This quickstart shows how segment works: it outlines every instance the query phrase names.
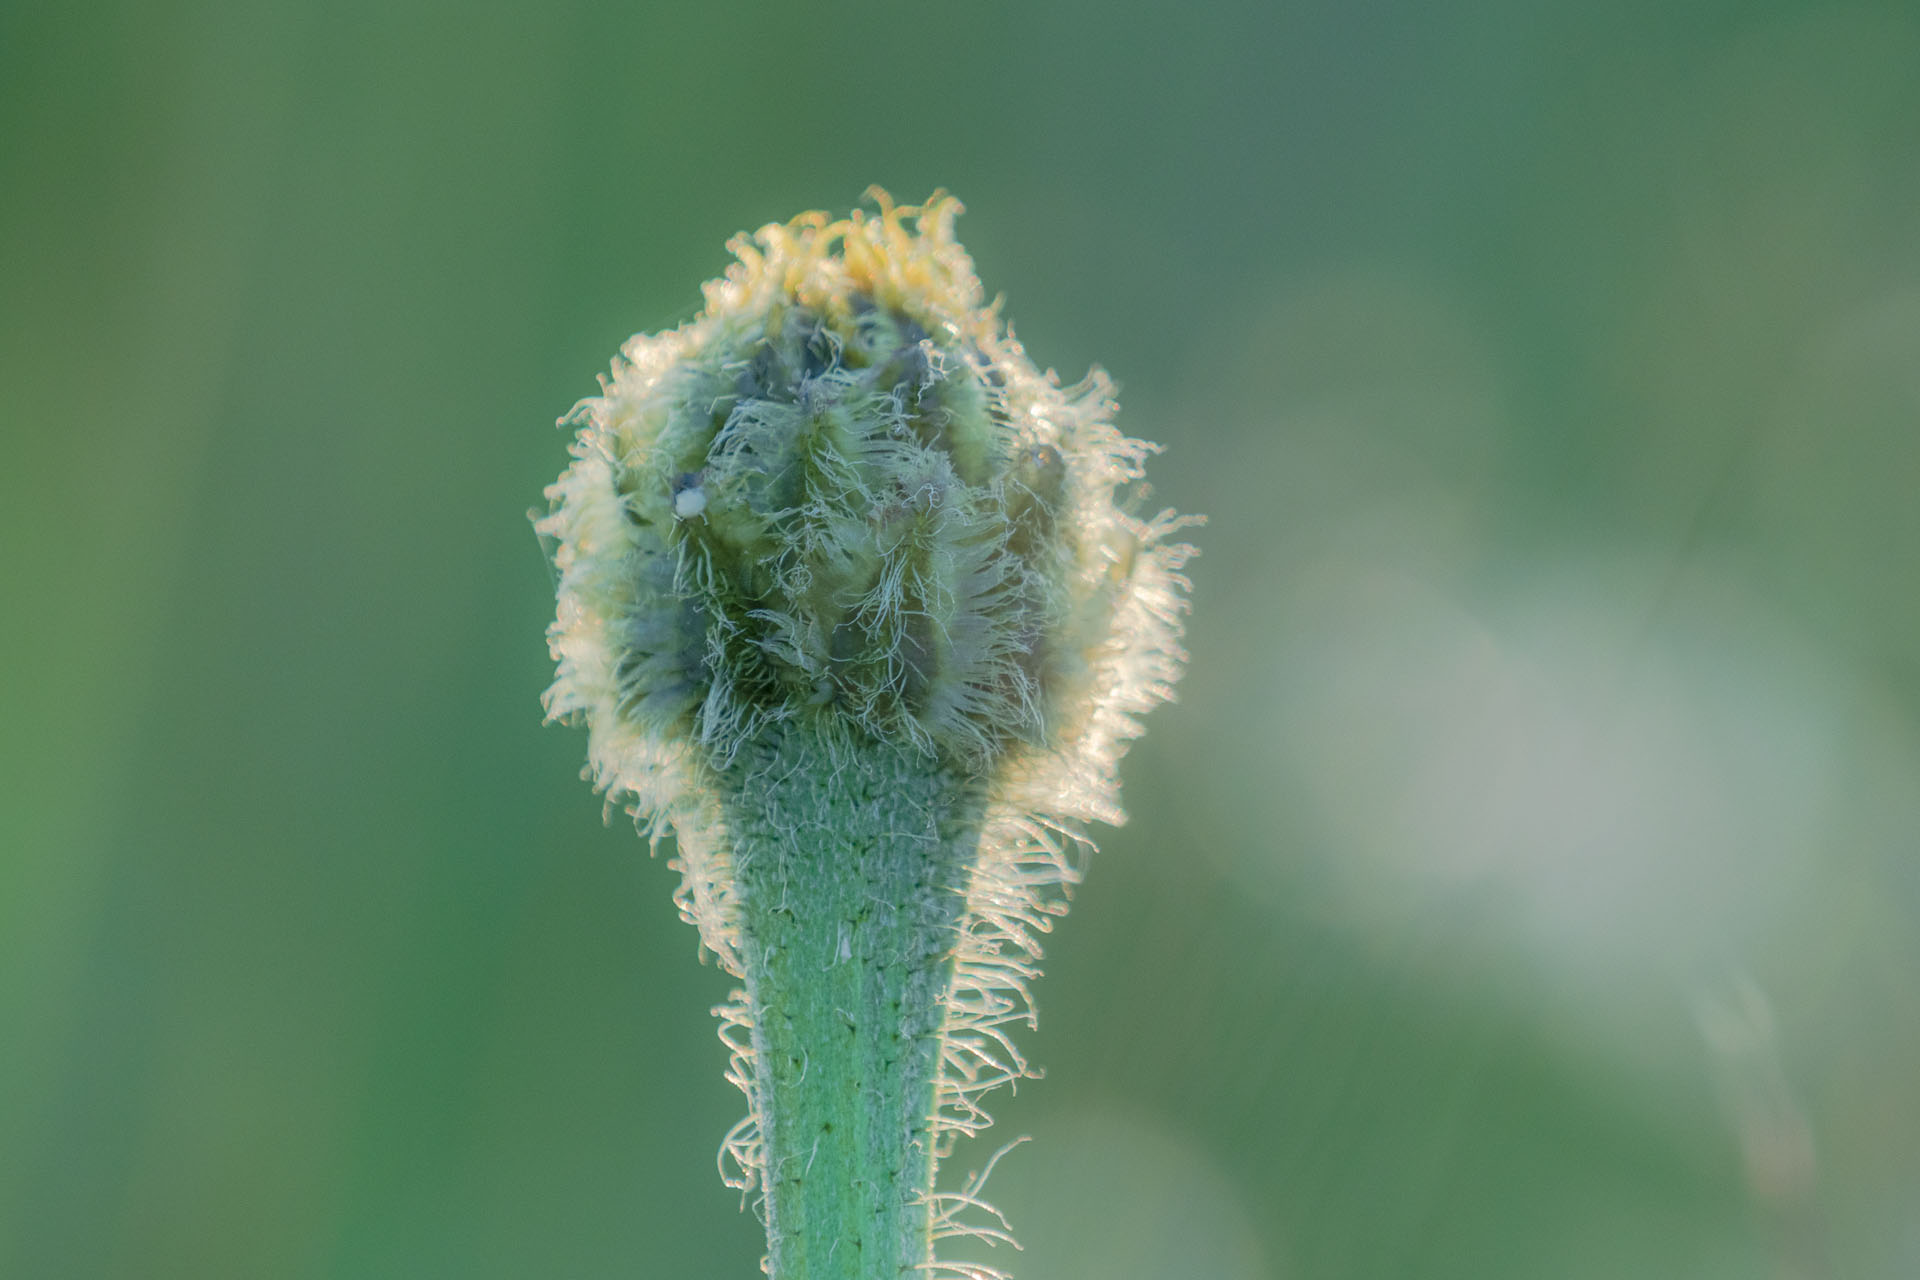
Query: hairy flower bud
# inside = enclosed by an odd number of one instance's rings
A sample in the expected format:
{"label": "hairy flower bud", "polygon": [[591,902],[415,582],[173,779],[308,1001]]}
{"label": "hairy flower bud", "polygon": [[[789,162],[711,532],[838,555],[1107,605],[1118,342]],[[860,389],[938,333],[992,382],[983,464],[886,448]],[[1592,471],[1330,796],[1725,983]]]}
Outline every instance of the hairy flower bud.
{"label": "hairy flower bud", "polygon": [[1162,697],[1176,674],[1180,565],[1191,549],[1163,540],[1180,518],[1137,519],[1124,500],[1151,447],[1114,429],[1112,386],[1098,369],[1070,389],[1037,370],[1002,325],[951,230],[960,203],[938,194],[922,208],[898,208],[876,191],[880,214],[833,222],[816,213],[729,242],[738,262],[707,288],[704,312],[679,330],[630,340],[602,390],[561,421],[577,429],[572,466],[547,492],[554,509],[537,527],[555,541],[561,605],[549,639],[560,673],[546,700],[551,716],[586,715],[594,780],[651,813],[670,809],[691,768],[726,761],[760,725],[810,719],[900,743],[982,773],[1009,759],[1066,790],[1053,802],[1026,786],[1025,804],[1062,817],[1116,817],[1110,772],[1136,712]]}
{"label": "hairy flower bud", "polygon": [[877,215],[808,215],[729,242],[737,262],[706,288],[703,312],[675,331],[630,339],[597,395],[568,414],[573,458],[537,524],[560,573],[548,717],[586,720],[591,778],[657,836],[673,831],[682,883],[677,902],[725,969],[747,985],[717,1012],[750,1113],[722,1150],[728,1183],[765,1191],[772,1274],[802,1276],[849,1234],[893,1243],[864,1257],[880,1276],[925,1266],[930,1239],[971,1230],[952,1220],[977,1194],[933,1195],[934,1164],[953,1138],[984,1126],[979,1095],[1027,1071],[1004,1026],[1031,1016],[1026,994],[1043,933],[1062,906],[1084,820],[1120,821],[1114,768],[1143,711],[1168,695],[1179,670],[1186,545],[1168,540],[1189,518],[1132,512],[1147,445],[1115,430],[1112,386],[1098,369],[1070,389],[1037,369],[1002,325],[951,230],[959,202],[938,193],[923,207],[897,207],[876,190]]}

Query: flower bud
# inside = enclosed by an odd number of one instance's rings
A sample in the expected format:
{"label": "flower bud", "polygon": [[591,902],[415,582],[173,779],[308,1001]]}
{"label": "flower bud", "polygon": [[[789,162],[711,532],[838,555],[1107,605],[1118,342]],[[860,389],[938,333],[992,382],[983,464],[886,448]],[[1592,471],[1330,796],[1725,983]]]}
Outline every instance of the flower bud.
{"label": "flower bud", "polygon": [[576,430],[571,467],[546,493],[553,507],[537,528],[556,543],[560,608],[548,636],[559,674],[545,701],[551,717],[585,716],[595,782],[655,818],[669,815],[702,768],[724,767],[757,731],[787,721],[903,744],[970,773],[1019,775],[1020,806],[1043,816],[1117,818],[1111,770],[1139,711],[1165,695],[1177,672],[1184,546],[1164,540],[1184,520],[1131,515],[1128,493],[1152,447],[1114,429],[1112,385],[1098,369],[1070,389],[1037,369],[1002,325],[951,230],[960,203],[938,193],[924,207],[897,207],[876,190],[877,213],[834,222],[816,212],[729,242],[737,262],[705,289],[705,309],[678,330],[629,340],[601,390],[561,421]]}
{"label": "flower bud", "polygon": [[801,1275],[849,1238],[869,1241],[874,1276],[931,1268],[931,1241],[958,1234],[1005,1235],[958,1218],[980,1205],[978,1179],[956,1194],[931,1189],[951,1141],[986,1125],[981,1095],[1029,1071],[1006,1026],[1033,1018],[1027,995],[1045,933],[1079,871],[1071,852],[1085,820],[1120,821],[1114,768],[1143,711],[1168,695],[1179,670],[1186,545],[1168,540],[1189,518],[1133,514],[1142,463],[1153,447],[1115,430],[1112,386],[1098,369],[1070,389],[1034,367],[989,304],[951,228],[960,204],[943,194],[906,209],[873,192],[879,213],[834,221],[816,212],[729,242],[737,262],[705,289],[705,309],[678,330],[629,340],[597,395],[568,414],[573,458],[537,524],[559,571],[557,615],[547,635],[559,672],[544,701],[551,719],[585,719],[591,778],[653,833],[674,832],[682,912],[741,986],[717,1012],[749,1113],[722,1145],[722,1176],[745,1194],[759,1187],[773,1276]]}

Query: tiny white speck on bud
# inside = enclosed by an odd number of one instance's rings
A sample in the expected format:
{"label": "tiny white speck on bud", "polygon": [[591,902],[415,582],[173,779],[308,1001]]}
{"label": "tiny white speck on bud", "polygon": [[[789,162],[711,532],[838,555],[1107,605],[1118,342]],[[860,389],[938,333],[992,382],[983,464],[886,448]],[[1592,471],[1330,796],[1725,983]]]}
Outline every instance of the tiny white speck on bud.
{"label": "tiny white speck on bud", "polygon": [[674,515],[681,520],[687,520],[699,515],[707,508],[707,496],[705,491],[696,485],[683,489],[674,496],[673,505]]}

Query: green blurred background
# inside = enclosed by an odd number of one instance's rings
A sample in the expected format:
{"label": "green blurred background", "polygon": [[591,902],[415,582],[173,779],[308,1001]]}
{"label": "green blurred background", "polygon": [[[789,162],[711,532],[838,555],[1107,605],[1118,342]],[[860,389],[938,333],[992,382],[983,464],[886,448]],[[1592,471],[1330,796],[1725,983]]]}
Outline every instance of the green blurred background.
{"label": "green blurred background", "polygon": [[1132,825],[1110,833],[1052,947],[1031,1054],[1048,1077],[1000,1099],[995,1134],[955,1157],[957,1175],[1020,1133],[993,1186],[1026,1243],[1020,1280],[1915,1276],[1920,1262],[1920,18],[1909,5],[1351,0],[1152,7],[1120,4],[82,3],[0,5],[0,695],[0,1274],[9,1277],[750,1277],[759,1229],[714,1174],[717,1143],[739,1109],[707,1011],[728,989],[669,905],[672,876],[579,780],[583,735],[539,725],[551,583],[525,515],[565,459],[553,426],[628,334],[688,319],[730,233],[887,186],[906,200],[944,184],[970,204],[960,231],[1036,359],[1072,377],[1097,360],[1123,383],[1123,426],[1162,443],[1156,500],[1205,513],[1186,684],[1125,764]]}

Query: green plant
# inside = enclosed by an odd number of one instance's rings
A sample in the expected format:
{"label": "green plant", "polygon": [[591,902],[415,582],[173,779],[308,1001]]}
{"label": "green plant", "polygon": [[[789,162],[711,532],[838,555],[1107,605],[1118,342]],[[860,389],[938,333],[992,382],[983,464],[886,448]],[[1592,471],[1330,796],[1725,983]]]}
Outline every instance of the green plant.
{"label": "green plant", "polygon": [[538,524],[560,572],[549,718],[586,721],[591,778],[653,838],[674,834],[681,911],[741,989],[717,1012],[749,1113],[722,1147],[728,1185],[760,1194],[774,1280],[879,1277],[935,1268],[933,1241],[956,1233],[1006,1238],[974,1184],[936,1194],[935,1170],[955,1139],[987,1125],[980,1096],[1028,1070],[1006,1027],[1024,1019],[1044,934],[1076,878],[1083,822],[1120,822],[1115,767],[1140,713],[1167,696],[1179,670],[1184,516],[1135,517],[1128,497],[1151,448],[1112,427],[1112,386],[1098,370],[1070,389],[1035,368],[998,320],[951,228],[959,203],[938,193],[922,208],[898,208],[876,191],[879,214],[834,222],[816,213],[729,242],[738,262],[706,289],[703,313],[676,331],[631,339],[597,395],[568,414],[573,456]]}

